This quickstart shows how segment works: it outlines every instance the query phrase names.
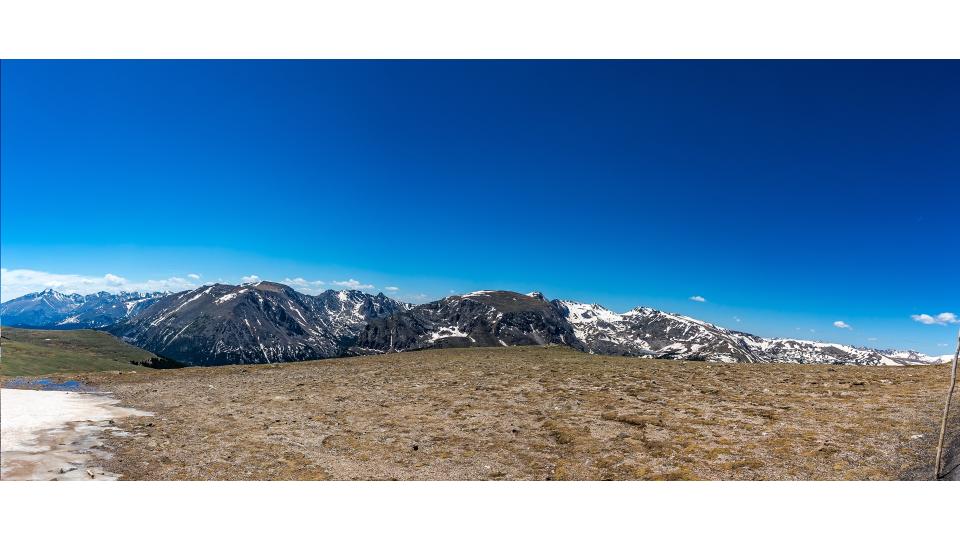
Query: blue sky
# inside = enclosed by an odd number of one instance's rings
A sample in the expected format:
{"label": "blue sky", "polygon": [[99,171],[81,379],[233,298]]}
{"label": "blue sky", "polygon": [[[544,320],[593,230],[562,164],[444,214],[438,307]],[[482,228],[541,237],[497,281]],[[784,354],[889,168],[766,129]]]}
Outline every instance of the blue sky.
{"label": "blue sky", "polygon": [[238,282],[246,276],[296,283],[304,291],[367,285],[412,302],[477,289],[542,290],[548,297],[597,302],[619,311],[644,304],[767,336],[784,336],[950,353],[958,327],[947,314],[960,312],[960,219],[960,63],[954,62],[98,62],[4,62],[2,68],[2,299],[54,282],[62,288],[173,288],[211,281]]}

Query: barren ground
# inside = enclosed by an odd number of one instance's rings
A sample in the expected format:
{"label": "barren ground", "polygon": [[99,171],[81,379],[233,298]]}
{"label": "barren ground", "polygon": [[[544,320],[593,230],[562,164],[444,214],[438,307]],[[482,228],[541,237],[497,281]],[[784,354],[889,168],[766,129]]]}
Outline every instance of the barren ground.
{"label": "barren ground", "polygon": [[[275,365],[236,366],[127,373],[88,373],[73,378],[114,393],[122,405],[156,413],[156,417],[117,419],[116,425],[134,436],[105,439],[113,456],[99,465],[128,479],[697,479],[930,479],[949,367],[879,367],[722,364],[592,356],[555,346],[483,349],[453,349]],[[956,441],[960,440],[960,410],[952,412],[950,464],[958,461]]]}

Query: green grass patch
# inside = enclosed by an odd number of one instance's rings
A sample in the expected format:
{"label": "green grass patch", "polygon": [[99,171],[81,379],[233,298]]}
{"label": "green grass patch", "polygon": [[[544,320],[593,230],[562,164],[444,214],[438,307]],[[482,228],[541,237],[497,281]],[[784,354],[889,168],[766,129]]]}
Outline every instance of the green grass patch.
{"label": "green grass patch", "polygon": [[0,331],[0,376],[32,376],[56,373],[145,369],[159,360],[151,353],[123,342],[108,333],[94,330],[38,330],[4,327]]}

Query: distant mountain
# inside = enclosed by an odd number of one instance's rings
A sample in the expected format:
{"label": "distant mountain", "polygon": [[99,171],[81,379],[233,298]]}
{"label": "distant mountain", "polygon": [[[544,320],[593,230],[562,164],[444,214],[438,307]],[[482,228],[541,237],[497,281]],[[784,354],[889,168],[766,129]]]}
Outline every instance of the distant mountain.
{"label": "distant mountain", "polygon": [[771,362],[856,364],[861,365],[897,365],[945,362],[946,357],[927,356],[913,351],[883,351],[846,345],[791,339],[766,339],[751,334],[725,329],[703,321],[646,307],[639,307],[625,313],[616,313],[599,305],[561,300],[547,302],[541,293],[520,294],[504,291],[478,291],[421,305],[402,313],[371,322],[358,337],[351,352],[363,354],[431,348],[539,344],[563,344],[593,354],[619,355],[722,362],[767,363]]}
{"label": "distant mountain", "polygon": [[541,295],[526,295],[505,291],[479,291],[460,296],[450,296],[440,300],[420,305],[392,316],[371,321],[357,337],[352,352],[360,354],[429,348],[562,344],[574,346],[576,342],[573,328],[558,310]]}
{"label": "distant mountain", "polygon": [[595,354],[725,362],[843,363],[865,365],[896,365],[940,363],[951,357],[928,356],[914,351],[881,350],[795,339],[770,339],[728,329],[685,316],[642,307],[618,314],[599,305],[566,300],[549,301],[541,294],[504,291],[478,291],[413,306],[386,297],[355,291],[327,291],[314,297],[277,283],[262,282],[242,285],[210,285],[179,293],[100,293],[84,296],[68,295],[49,290],[12,300],[0,306],[0,316],[4,325],[40,328],[103,328],[130,343],[165,358],[193,365],[276,362],[435,348],[558,344]]}
{"label": "distant mountain", "polygon": [[884,351],[846,345],[795,339],[769,339],[742,332],[730,330],[702,321],[645,307],[639,307],[620,315],[595,304],[590,305],[569,301],[553,301],[574,327],[582,349],[590,353],[634,356],[647,355],[655,357],[722,362],[770,363],[775,362],[804,363],[836,363],[866,365],[896,365],[941,363],[948,357],[930,356],[913,351]]}
{"label": "distant mountain", "polygon": [[103,328],[140,311],[166,295],[167,293],[122,292],[118,293],[100,292],[88,295],[62,293],[51,289],[29,294],[0,304],[0,320],[4,325],[28,328],[55,329]]}
{"label": "distant mountain", "polygon": [[328,291],[316,296],[302,294],[287,286],[269,281],[239,286],[216,284],[168,296],[108,329],[123,340],[167,358],[193,365],[210,365],[277,362],[334,357],[344,354],[347,343],[363,329],[369,321],[407,310],[407,306],[382,294],[371,295],[356,291]]}

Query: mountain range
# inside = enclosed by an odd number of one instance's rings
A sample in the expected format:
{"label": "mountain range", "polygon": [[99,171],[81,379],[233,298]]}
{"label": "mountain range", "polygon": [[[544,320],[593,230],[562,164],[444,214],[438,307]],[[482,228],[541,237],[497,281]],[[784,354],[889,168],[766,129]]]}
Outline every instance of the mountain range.
{"label": "mountain range", "polygon": [[598,305],[565,300],[549,300],[537,292],[525,294],[507,291],[478,291],[417,305],[403,303],[381,294],[373,295],[354,290],[307,295],[285,285],[265,281],[238,285],[215,284],[177,293],[100,293],[82,296],[48,290],[23,296],[0,305],[0,320],[4,325],[38,328],[102,328],[128,342],[160,356],[190,365],[209,365],[280,362],[436,348],[484,346],[561,345],[596,354],[723,362],[770,363],[774,362],[891,365],[939,363],[949,358],[925,355],[914,351],[882,350],[794,339],[770,339],[724,328],[692,318],[642,306],[620,314]]}
{"label": "mountain range", "polygon": [[100,292],[88,295],[65,294],[49,288],[40,292],[28,294],[4,303],[0,305],[0,318],[4,325],[27,328],[66,329],[95,328],[104,328],[137,313],[162,298],[166,297],[167,293],[122,292],[118,293]]}

